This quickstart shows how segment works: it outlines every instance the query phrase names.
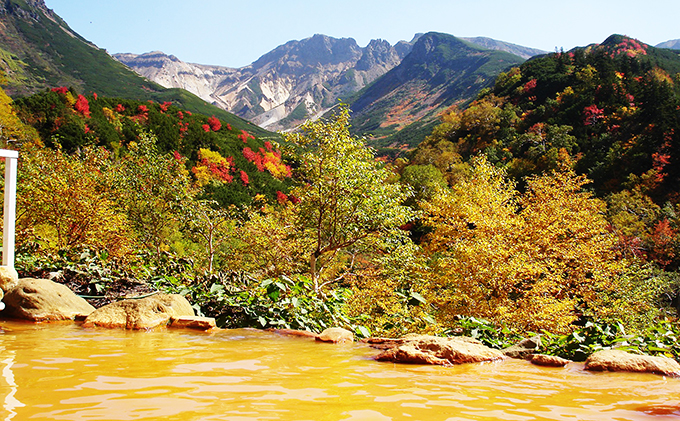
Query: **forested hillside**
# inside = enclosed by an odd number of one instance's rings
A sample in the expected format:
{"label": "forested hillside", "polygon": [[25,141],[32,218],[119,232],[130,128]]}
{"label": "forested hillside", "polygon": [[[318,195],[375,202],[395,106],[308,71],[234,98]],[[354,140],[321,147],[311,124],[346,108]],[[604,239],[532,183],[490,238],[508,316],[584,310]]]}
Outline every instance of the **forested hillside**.
{"label": "forested hillside", "polygon": [[465,110],[451,109],[442,117],[443,123],[416,149],[411,164],[434,164],[452,184],[458,177],[459,164],[481,153],[497,166],[501,167],[524,189],[528,177],[556,171],[568,156],[576,171],[593,181],[584,187],[609,202],[608,217],[613,231],[619,237],[619,249],[625,254],[640,256],[654,261],[662,267],[674,270],[678,268],[678,209],[680,122],[680,58],[676,52],[652,47],[631,38],[615,35],[600,44],[536,58],[499,76],[494,87],[486,91]]}

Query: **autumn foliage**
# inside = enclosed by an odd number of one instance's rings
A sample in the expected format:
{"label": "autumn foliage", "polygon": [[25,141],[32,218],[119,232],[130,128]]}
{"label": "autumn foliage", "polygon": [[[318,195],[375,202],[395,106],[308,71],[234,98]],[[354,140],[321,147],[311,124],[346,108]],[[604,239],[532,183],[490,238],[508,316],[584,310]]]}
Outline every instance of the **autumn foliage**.
{"label": "autumn foliage", "polygon": [[594,304],[598,296],[612,290],[623,268],[612,251],[617,239],[608,231],[604,211],[607,205],[581,189],[588,181],[568,169],[528,179],[526,193],[520,194],[502,170],[495,168],[482,158],[473,162],[470,175],[424,206],[428,214],[425,222],[433,230],[426,240],[426,250],[434,261],[434,276],[438,291],[443,291],[433,298],[438,304],[443,319],[452,324],[457,315],[481,317],[522,330],[565,332],[581,315],[601,312]]}

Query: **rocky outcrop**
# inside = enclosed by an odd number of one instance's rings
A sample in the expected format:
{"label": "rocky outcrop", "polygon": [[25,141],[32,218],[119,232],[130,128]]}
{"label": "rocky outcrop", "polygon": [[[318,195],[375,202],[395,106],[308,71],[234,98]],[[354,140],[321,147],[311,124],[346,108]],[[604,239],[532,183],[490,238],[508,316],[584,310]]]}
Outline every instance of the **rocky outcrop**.
{"label": "rocky outcrop", "polygon": [[670,358],[658,356],[638,355],[619,350],[603,350],[595,353],[588,357],[585,363],[585,369],[592,371],[609,371],[632,372],[642,372],[658,374],[676,377],[680,377],[680,364],[674,360]]}
{"label": "rocky outcrop", "polygon": [[320,335],[316,336],[316,340],[321,342],[338,343],[351,343],[354,341],[354,337],[353,333],[345,329],[341,328],[326,328]]}
{"label": "rocky outcrop", "polygon": [[19,280],[17,285],[12,289],[8,291],[3,300],[6,306],[0,316],[15,318],[39,322],[46,321],[71,320],[80,315],[92,313],[95,309],[83,299],[79,297],[64,285],[45,279],[24,278]]}
{"label": "rocky outcrop", "polygon": [[[19,279],[17,271],[13,267],[5,266],[0,266],[0,290],[7,292],[12,289],[18,285]],[[2,298],[0,295],[0,299]]]}
{"label": "rocky outcrop", "polygon": [[556,356],[540,354],[533,354],[530,358],[530,362],[535,365],[551,367],[563,367],[567,365],[570,361],[566,359]]}
{"label": "rocky outcrop", "polygon": [[524,339],[516,344],[502,350],[503,354],[511,358],[520,359],[528,359],[537,351],[541,344],[540,336],[534,336],[536,337],[528,338]]}
{"label": "rocky outcrop", "polygon": [[375,359],[379,361],[419,364],[446,365],[500,360],[506,358],[502,352],[488,347],[473,338],[463,337],[451,337],[447,338],[423,335],[408,335],[395,346],[383,351]]}
{"label": "rocky outcrop", "polygon": [[195,316],[194,311],[190,304],[183,296],[176,294],[158,294],[146,298],[125,300],[113,303],[100,308],[90,314],[83,323],[83,327],[100,327],[134,329],[150,329],[161,326],[166,326],[172,317]]}

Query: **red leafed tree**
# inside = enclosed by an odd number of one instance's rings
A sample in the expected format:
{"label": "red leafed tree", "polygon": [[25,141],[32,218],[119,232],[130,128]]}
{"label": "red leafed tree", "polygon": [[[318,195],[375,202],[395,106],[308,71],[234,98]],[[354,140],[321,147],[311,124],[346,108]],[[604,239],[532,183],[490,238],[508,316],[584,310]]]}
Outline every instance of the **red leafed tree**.
{"label": "red leafed tree", "polygon": [[212,131],[216,131],[215,132],[220,130],[222,125],[221,124],[220,120],[213,115],[212,117],[207,120],[209,121],[207,121]]}
{"label": "red leafed tree", "polygon": [[244,185],[247,186],[249,185],[249,178],[246,172],[242,170],[240,170],[240,177]]}
{"label": "red leafed tree", "polygon": [[650,243],[650,248],[649,257],[658,263],[661,267],[665,268],[669,265],[674,262],[677,257],[678,245],[678,231],[672,227],[668,219],[664,219],[664,220],[657,222],[649,239]]}
{"label": "red leafed tree", "polygon": [[244,130],[242,130],[240,135],[237,137],[245,143],[247,143],[248,139],[255,139],[255,137],[251,134]]}
{"label": "red leafed tree", "polygon": [[78,95],[78,97],[74,106],[74,109],[78,112],[84,116],[88,118],[90,117],[90,112],[89,103],[87,99],[87,98],[82,95]]}
{"label": "red leafed tree", "polygon": [[599,119],[603,118],[603,110],[598,108],[595,104],[584,108],[584,125],[590,125],[595,124]]}

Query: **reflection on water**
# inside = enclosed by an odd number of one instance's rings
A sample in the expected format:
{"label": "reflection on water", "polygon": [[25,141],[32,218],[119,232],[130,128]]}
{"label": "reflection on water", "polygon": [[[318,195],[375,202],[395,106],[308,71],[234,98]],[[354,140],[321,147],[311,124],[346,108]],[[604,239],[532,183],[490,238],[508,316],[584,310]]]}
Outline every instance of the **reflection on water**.
{"label": "reflection on water", "polygon": [[6,412],[5,420],[8,421],[14,418],[17,414],[15,409],[24,405],[16,399],[17,387],[12,369],[15,361],[14,360],[15,351],[6,349],[0,345],[0,353],[4,358],[0,363],[3,364],[2,375],[5,384],[3,388],[6,390],[3,408]]}
{"label": "reflection on water", "polygon": [[305,338],[282,337],[271,333],[251,330],[220,331],[213,334],[178,330],[139,332],[116,330],[84,329],[72,324],[37,325],[2,321],[0,325],[0,363],[3,367],[0,394],[4,404],[0,419],[39,420],[337,420],[677,420],[680,415],[680,380],[645,374],[587,373],[576,363],[560,369],[536,367],[523,361],[512,361],[444,367],[401,365],[374,362],[371,357],[377,352],[362,345],[335,345],[321,344]]}

